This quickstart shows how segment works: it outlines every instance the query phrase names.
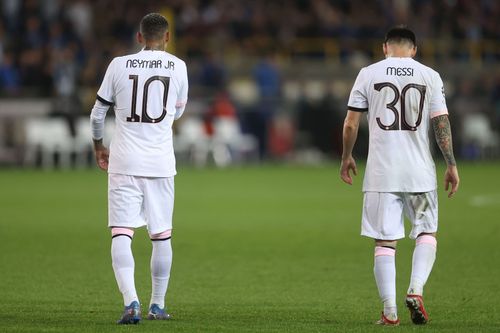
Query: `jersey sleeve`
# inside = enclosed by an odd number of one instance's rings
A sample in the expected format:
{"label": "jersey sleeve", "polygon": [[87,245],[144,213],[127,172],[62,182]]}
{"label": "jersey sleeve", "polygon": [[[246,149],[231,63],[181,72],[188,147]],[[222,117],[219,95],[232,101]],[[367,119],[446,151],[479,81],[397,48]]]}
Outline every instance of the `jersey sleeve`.
{"label": "jersey sleeve", "polygon": [[188,99],[188,93],[189,85],[188,83],[187,68],[184,62],[184,68],[181,86],[178,95],[175,107],[176,109],[175,120],[179,119],[182,115],[185,109],[186,104]]}
{"label": "jersey sleeve", "polygon": [[92,136],[93,140],[98,140],[103,138],[104,131],[104,127],[106,114],[110,107],[110,106],[103,103],[98,100],[96,100],[90,116],[90,120]]}
{"label": "jersey sleeve", "polygon": [[368,112],[368,102],[366,88],[365,70],[363,67],[360,71],[356,79],[353,87],[350,94],[348,104],[348,110],[352,111],[361,112]]}
{"label": "jersey sleeve", "polygon": [[448,113],[445,97],[444,85],[442,80],[439,74],[435,72],[431,94],[431,98],[429,106],[430,116],[431,118]]}
{"label": "jersey sleeve", "polygon": [[114,58],[109,65],[107,69],[104,77],[100,87],[97,93],[97,100],[104,104],[109,106],[114,104],[114,94],[115,96],[113,81],[114,73],[114,69],[116,61]]}

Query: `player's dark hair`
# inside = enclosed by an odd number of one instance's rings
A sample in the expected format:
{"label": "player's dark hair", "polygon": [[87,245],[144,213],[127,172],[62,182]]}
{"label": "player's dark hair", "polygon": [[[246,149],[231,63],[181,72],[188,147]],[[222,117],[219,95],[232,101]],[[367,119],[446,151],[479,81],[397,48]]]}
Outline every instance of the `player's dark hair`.
{"label": "player's dark hair", "polygon": [[414,32],[407,27],[403,25],[399,25],[390,29],[387,33],[385,37],[384,43],[396,43],[409,42],[413,44],[413,46],[416,46],[416,38]]}
{"label": "player's dark hair", "polygon": [[162,15],[158,13],[152,13],[145,15],[142,19],[140,23],[140,31],[144,38],[149,41],[154,40],[158,40],[162,39],[164,35],[168,30],[168,22],[166,18]]}

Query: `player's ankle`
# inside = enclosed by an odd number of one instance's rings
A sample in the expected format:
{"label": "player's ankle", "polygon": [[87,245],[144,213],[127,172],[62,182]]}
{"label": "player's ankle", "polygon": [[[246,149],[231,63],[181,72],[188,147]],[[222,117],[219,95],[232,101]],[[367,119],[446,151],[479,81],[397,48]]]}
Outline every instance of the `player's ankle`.
{"label": "player's ankle", "polygon": [[388,302],[383,302],[386,303],[390,303],[388,304],[384,304],[384,308],[383,312],[385,317],[391,320],[394,320],[390,318],[395,317],[393,318],[397,319],[397,307],[395,303],[395,302],[390,301]]}
{"label": "player's ankle", "polygon": [[397,312],[392,312],[386,313],[384,309],[384,317],[389,320],[392,321],[397,321],[398,319],[398,317]]}
{"label": "player's ankle", "polygon": [[410,295],[417,295],[422,296],[423,294],[423,287],[421,284],[412,282],[409,287],[407,291],[407,294]]}

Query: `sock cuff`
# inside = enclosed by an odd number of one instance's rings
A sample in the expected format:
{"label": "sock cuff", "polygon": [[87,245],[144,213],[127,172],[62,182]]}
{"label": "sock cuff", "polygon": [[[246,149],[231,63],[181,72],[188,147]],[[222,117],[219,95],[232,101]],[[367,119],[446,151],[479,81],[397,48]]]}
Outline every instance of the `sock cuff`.
{"label": "sock cuff", "polygon": [[168,237],[164,238],[159,238],[151,239],[152,242],[164,241],[172,239],[170,238],[172,237]]}
{"label": "sock cuff", "polygon": [[112,227],[111,230],[112,238],[117,237],[115,236],[123,235],[127,236],[132,239],[134,234],[134,230],[127,228]]}
{"label": "sock cuff", "polygon": [[430,235],[422,235],[416,238],[416,245],[423,244],[428,244],[432,246],[437,247],[437,241],[435,237]]}
{"label": "sock cuff", "polygon": [[375,257],[380,256],[395,256],[395,254],[396,250],[391,248],[379,246],[376,246],[375,249],[374,255]]}
{"label": "sock cuff", "polygon": [[169,229],[165,231],[160,233],[154,234],[150,234],[150,238],[152,241],[156,241],[167,240],[171,238],[172,234],[172,229]]}

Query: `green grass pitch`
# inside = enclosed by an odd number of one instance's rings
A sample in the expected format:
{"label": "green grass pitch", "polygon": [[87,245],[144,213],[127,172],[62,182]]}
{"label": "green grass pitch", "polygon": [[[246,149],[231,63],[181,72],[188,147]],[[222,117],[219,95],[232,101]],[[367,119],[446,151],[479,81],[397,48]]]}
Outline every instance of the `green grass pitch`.
{"label": "green grass pitch", "polygon": [[[413,242],[408,239],[399,242],[397,257],[397,288],[401,326],[397,328],[378,327],[372,324],[379,316],[381,308],[372,273],[373,242],[359,236],[362,199],[361,189],[362,175],[357,177],[352,188],[340,182],[337,164],[318,167],[272,166],[201,170],[180,167],[176,182],[176,204],[174,222],[174,261],[167,303],[174,319],[167,322],[141,322],[139,326],[125,327],[114,324],[123,308],[110,263],[110,236],[106,226],[106,175],[96,170],[56,172],[0,170],[0,333],[31,332],[377,332],[392,330],[399,332],[500,332],[500,163],[461,164],[461,187],[455,198],[448,200],[442,187],[443,167],[439,166],[440,222],[437,262],[426,288],[425,298],[431,321],[426,327],[415,327],[411,323],[403,302],[409,278]],[[133,246],[136,263],[136,284],[142,303],[147,307],[150,292],[149,259],[151,246],[144,229],[136,233]]]}

